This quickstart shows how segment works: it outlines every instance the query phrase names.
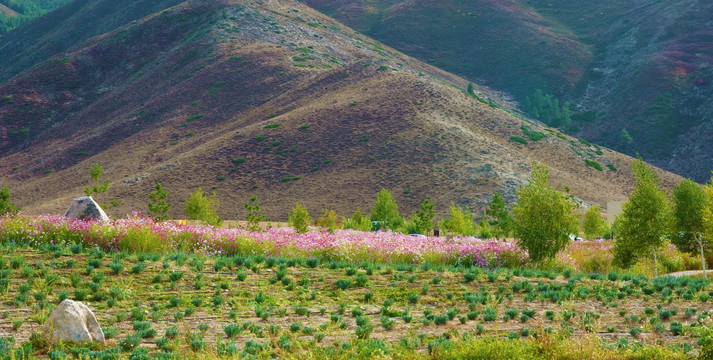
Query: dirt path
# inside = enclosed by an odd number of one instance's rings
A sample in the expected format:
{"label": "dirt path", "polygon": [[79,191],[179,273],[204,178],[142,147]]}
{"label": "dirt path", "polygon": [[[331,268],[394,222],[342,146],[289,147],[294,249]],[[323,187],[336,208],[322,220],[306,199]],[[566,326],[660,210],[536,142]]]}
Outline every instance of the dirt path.
{"label": "dirt path", "polygon": [[[689,276],[703,275],[703,270],[692,270],[690,271],[684,271],[666,274],[663,276],[670,276],[674,277]],[[707,270],[707,274],[708,273],[712,275],[711,270]]]}

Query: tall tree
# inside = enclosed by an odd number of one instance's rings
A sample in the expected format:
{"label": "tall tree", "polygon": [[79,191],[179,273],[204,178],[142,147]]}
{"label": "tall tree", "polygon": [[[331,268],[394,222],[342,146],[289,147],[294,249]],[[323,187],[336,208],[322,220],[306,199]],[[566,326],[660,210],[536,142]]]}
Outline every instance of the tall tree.
{"label": "tall tree", "polygon": [[307,209],[298,202],[292,209],[292,214],[288,216],[288,223],[294,228],[297,233],[304,233],[308,231],[309,225],[313,220],[309,214]]}
{"label": "tall tree", "polygon": [[500,192],[496,192],[493,196],[491,201],[489,202],[488,207],[485,212],[488,218],[488,224],[494,236],[499,239],[499,238],[508,237],[512,231],[513,223],[513,219]]}
{"label": "tall tree", "polygon": [[622,208],[622,212],[617,220],[617,231],[614,244],[612,249],[614,253],[614,262],[627,269],[640,258],[652,253],[654,261],[654,275],[657,276],[657,250],[664,242],[671,229],[671,207],[666,192],[659,188],[659,179],[640,157],[631,163],[636,183],[634,191]]}
{"label": "tall tree", "polygon": [[703,187],[703,189],[705,196],[705,203],[703,211],[703,215],[704,235],[707,239],[713,238],[713,177],[712,175],[710,182]]}
{"label": "tall tree", "polygon": [[592,239],[603,235],[604,230],[605,226],[605,221],[602,216],[600,207],[597,205],[593,205],[585,212],[584,217],[582,224],[583,231],[586,239]]}
{"label": "tall tree", "polygon": [[515,236],[520,239],[520,244],[528,250],[531,260],[536,263],[553,257],[570,243],[569,235],[578,231],[579,227],[579,222],[577,217],[574,213],[576,206],[569,197],[557,190],[548,186],[549,176],[549,168],[545,165],[533,161],[532,177],[527,185],[516,190],[517,202],[513,207]]}
{"label": "tall tree", "polygon": [[443,221],[443,227],[449,232],[464,236],[475,236],[478,232],[477,224],[473,220],[471,212],[469,208],[462,209],[453,203],[451,203],[449,216]]}
{"label": "tall tree", "polygon": [[376,221],[383,222],[392,229],[396,229],[402,225],[403,225],[404,219],[399,215],[398,206],[393,199],[391,194],[388,189],[383,188],[378,194],[374,205],[371,209],[371,220]]}
{"label": "tall tree", "polygon": [[673,205],[674,225],[672,237],[672,241],[680,251],[694,254],[700,250],[701,263],[705,278],[707,278],[704,251],[704,216],[703,218],[706,201],[706,196],[703,189],[697,184],[691,180],[687,179],[675,187],[672,195]]}
{"label": "tall tree", "polygon": [[155,191],[149,194],[150,201],[148,204],[149,214],[153,216],[153,218],[160,221],[169,219],[167,213],[170,209],[171,203],[166,201],[167,199],[168,193],[163,189],[162,185],[159,181],[155,187]]}
{"label": "tall tree", "polygon": [[432,231],[433,227],[433,219],[435,216],[435,212],[433,203],[431,202],[429,198],[425,198],[421,204],[419,209],[411,216],[411,220],[417,230],[421,234],[428,234]]}
{"label": "tall tree", "polygon": [[8,187],[5,184],[0,190],[0,215],[8,213],[13,213],[17,211],[15,204],[10,201],[11,195]]}

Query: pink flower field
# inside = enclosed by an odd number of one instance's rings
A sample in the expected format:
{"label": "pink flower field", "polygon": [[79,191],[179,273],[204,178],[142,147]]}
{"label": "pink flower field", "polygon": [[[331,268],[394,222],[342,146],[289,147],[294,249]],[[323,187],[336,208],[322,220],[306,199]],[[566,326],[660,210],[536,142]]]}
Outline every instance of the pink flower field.
{"label": "pink flower field", "polygon": [[341,260],[353,262],[369,261],[403,263],[421,263],[427,261],[433,263],[474,265],[491,268],[521,264],[528,261],[527,253],[513,241],[483,240],[471,237],[455,238],[418,237],[382,232],[366,232],[351,230],[338,230],[331,234],[319,228],[311,228],[309,232],[298,234],[291,228],[272,228],[258,233],[239,228],[218,228],[200,225],[178,225],[171,221],[157,222],[136,213],[128,217],[108,222],[74,220],[57,216],[0,216],[0,241],[7,242],[28,243],[35,247],[45,244],[60,244],[67,245],[78,243],[91,247],[98,247],[106,251],[151,251],[168,252],[181,250],[209,255],[259,254],[269,256],[298,257],[317,257],[327,260]]}

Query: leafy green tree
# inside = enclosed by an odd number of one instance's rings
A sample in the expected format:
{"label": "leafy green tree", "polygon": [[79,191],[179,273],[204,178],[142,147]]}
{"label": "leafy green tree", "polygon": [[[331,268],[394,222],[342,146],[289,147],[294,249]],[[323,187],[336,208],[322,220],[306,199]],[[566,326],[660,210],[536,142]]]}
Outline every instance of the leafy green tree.
{"label": "leafy green tree", "polygon": [[308,231],[308,227],[313,220],[310,216],[307,209],[301,205],[298,201],[292,209],[292,214],[288,216],[288,221],[289,225],[293,227],[297,233],[304,233]]}
{"label": "leafy green tree", "polygon": [[614,263],[626,268],[634,264],[641,257],[653,254],[655,276],[657,276],[657,255],[656,251],[664,242],[671,229],[671,207],[666,192],[659,188],[659,179],[640,157],[631,164],[636,182],[635,188],[628,200],[622,207],[622,212],[618,218],[616,237],[612,248],[614,255]]}
{"label": "leafy green tree", "polygon": [[675,187],[672,195],[673,205],[674,224],[673,233],[671,237],[673,243],[680,251],[694,254],[700,250],[702,268],[704,272],[704,277],[707,278],[704,252],[704,248],[707,244],[704,240],[704,234],[705,230],[704,221],[704,212],[706,205],[706,195],[703,189],[697,184],[691,180],[687,179]]}
{"label": "leafy green tree", "polygon": [[433,203],[431,202],[429,198],[425,198],[421,204],[419,209],[415,213],[411,215],[411,223],[413,227],[409,233],[430,234],[433,228],[433,220],[435,216],[435,212]]}
{"label": "leafy green tree", "polygon": [[546,165],[533,162],[532,178],[527,185],[516,190],[517,202],[513,207],[515,236],[520,239],[520,245],[527,249],[531,260],[536,263],[553,257],[570,243],[570,234],[578,232],[579,228],[579,221],[574,212],[576,206],[569,197],[557,190],[548,186],[549,176],[549,170]]}
{"label": "leafy green tree", "polygon": [[361,209],[357,208],[354,213],[350,218],[346,219],[343,225],[343,229],[350,229],[364,231],[368,231],[371,229],[372,225],[369,217],[363,215]]}
{"label": "leafy green tree", "polygon": [[485,212],[488,219],[487,223],[488,223],[491,233],[498,239],[508,237],[512,231],[513,223],[513,219],[500,192],[496,192],[493,196],[491,201],[489,202],[488,207]]}
{"label": "leafy green tree", "polygon": [[95,184],[90,187],[88,186],[84,188],[84,192],[86,196],[94,196],[95,202],[96,200],[98,204],[98,200],[99,194],[107,192],[109,185],[109,180],[107,180],[102,183],[101,180],[104,170],[100,164],[95,164],[89,171],[91,178],[94,180]]}
{"label": "leafy green tree", "polygon": [[265,215],[260,213],[261,207],[257,201],[259,197],[253,195],[248,202],[244,204],[245,209],[248,211],[246,215],[247,229],[254,232],[261,231],[262,229],[259,223],[265,220]]}
{"label": "leafy green tree", "polygon": [[467,87],[467,93],[473,95],[475,94],[473,83],[469,83]]}
{"label": "leafy green tree", "polygon": [[11,195],[8,187],[5,184],[0,190],[0,214],[14,213],[20,210],[16,207],[16,205],[10,201]]}
{"label": "leafy green tree", "polygon": [[378,194],[374,206],[371,210],[371,220],[385,223],[389,227],[392,229],[396,229],[403,225],[404,219],[399,215],[398,206],[387,189],[382,189]]}
{"label": "leafy green tree", "polygon": [[167,199],[168,193],[163,189],[162,185],[159,181],[155,187],[155,191],[149,194],[150,201],[148,204],[149,214],[153,216],[153,218],[159,221],[166,220],[168,219],[167,211],[168,212],[172,204],[166,201]]}
{"label": "leafy green tree", "polygon": [[709,239],[713,238],[713,177],[712,175],[710,182],[703,187],[703,189],[705,196],[705,203],[703,211],[703,221],[705,238]]}
{"label": "leafy green tree", "polygon": [[206,224],[214,226],[222,226],[223,220],[218,216],[216,208],[218,207],[218,201],[214,192],[211,197],[204,196],[202,188],[200,187],[190,195],[188,200],[186,201],[184,210],[189,219],[194,220],[198,220]]}
{"label": "leafy green tree", "polygon": [[318,217],[316,225],[321,227],[326,228],[330,234],[333,234],[337,226],[337,220],[338,216],[335,210],[331,210],[323,209],[321,215]]}
{"label": "leafy green tree", "polygon": [[443,221],[443,227],[449,232],[464,236],[474,236],[478,234],[478,229],[473,219],[469,208],[462,209],[453,203],[451,203],[448,217]]}
{"label": "leafy green tree", "polygon": [[586,239],[593,239],[603,235],[605,232],[606,227],[605,222],[601,214],[601,208],[597,205],[593,205],[585,212],[582,224],[583,231]]}

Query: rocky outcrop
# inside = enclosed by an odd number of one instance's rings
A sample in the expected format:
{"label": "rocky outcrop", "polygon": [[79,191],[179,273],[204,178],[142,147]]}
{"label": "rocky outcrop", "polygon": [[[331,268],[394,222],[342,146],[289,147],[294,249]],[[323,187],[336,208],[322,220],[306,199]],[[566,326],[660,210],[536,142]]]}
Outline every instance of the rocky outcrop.
{"label": "rocky outcrop", "polygon": [[101,221],[109,221],[108,217],[101,207],[95,202],[91,196],[83,197],[75,198],[64,215],[66,217],[84,220],[93,219],[98,219]]}
{"label": "rocky outcrop", "polygon": [[43,330],[46,339],[55,345],[58,341],[79,343],[92,342],[105,343],[105,339],[104,334],[94,314],[87,306],[80,302],[76,302],[66,298],[51,314],[45,324]]}

